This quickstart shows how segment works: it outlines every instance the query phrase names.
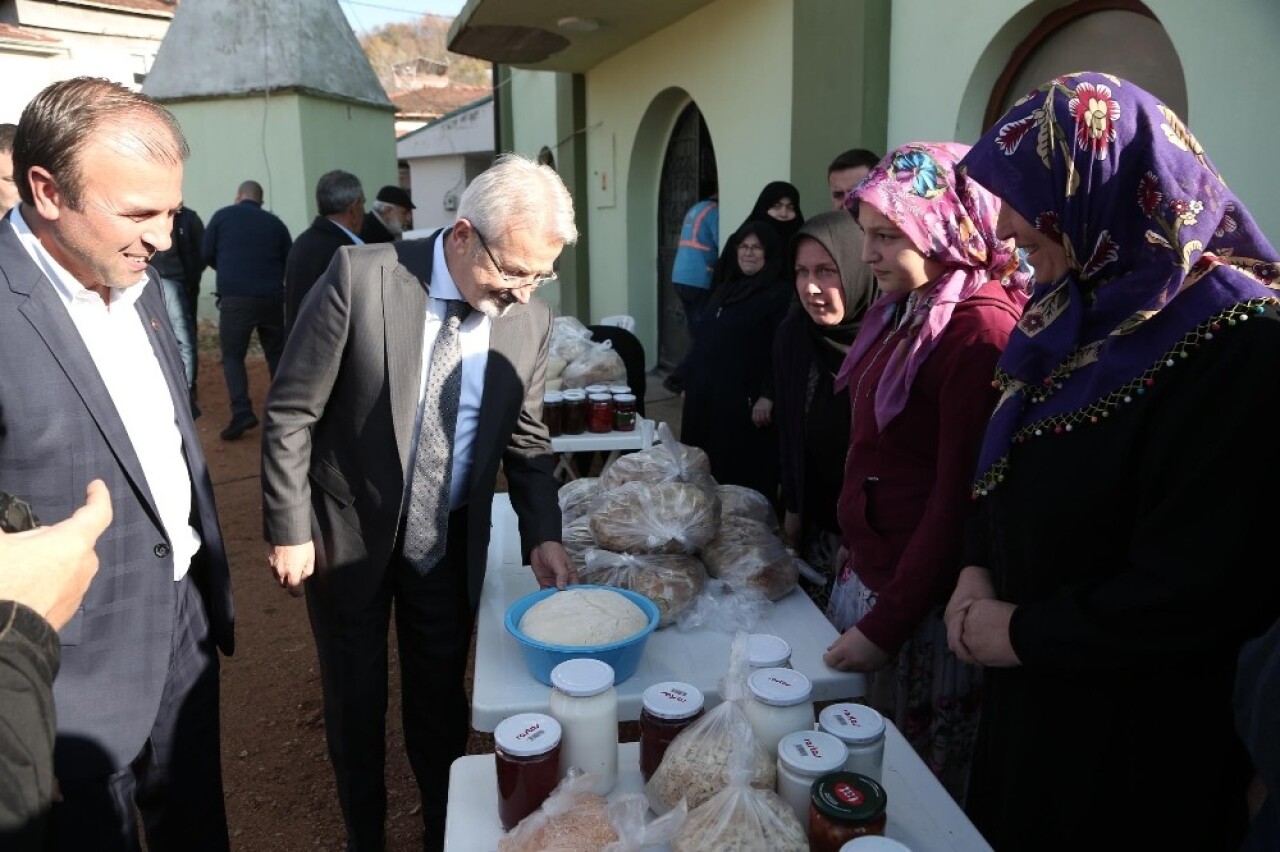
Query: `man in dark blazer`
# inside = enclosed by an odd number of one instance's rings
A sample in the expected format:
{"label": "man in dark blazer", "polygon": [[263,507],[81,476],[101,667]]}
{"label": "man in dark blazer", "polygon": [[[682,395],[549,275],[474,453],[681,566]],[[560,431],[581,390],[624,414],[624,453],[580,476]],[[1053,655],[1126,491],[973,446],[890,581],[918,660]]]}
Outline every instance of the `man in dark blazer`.
{"label": "man in dark blazer", "polygon": [[413,229],[413,211],[417,207],[412,203],[410,193],[399,186],[387,185],[380,189],[369,213],[365,215],[361,235],[366,244],[389,243],[401,238],[403,233]]}
{"label": "man in dark blazer", "polygon": [[361,183],[355,175],[342,170],[333,170],[322,175],[317,183],[315,194],[319,213],[309,228],[298,237],[288,254],[285,271],[285,329],[287,334],[292,327],[304,298],[327,267],[338,249],[343,246],[363,243],[361,232],[365,216],[364,210],[365,198]]}
{"label": "man in dark blazer", "polygon": [[89,479],[103,479],[110,493],[115,518],[97,544],[100,566],[77,612],[59,631],[63,661],[54,687],[58,721],[55,769],[63,799],[52,811],[54,843],[65,850],[137,849],[139,820],[150,850],[226,850],[228,846],[220,769],[218,649],[231,654],[233,619],[229,574],[208,471],[189,409],[184,372],[151,257],[169,245],[173,215],[182,205],[182,174],[188,146],[173,116],[149,99],[103,79],[79,78],[50,85],[22,113],[14,154],[22,202],[0,222],[0,361],[9,365],[0,386],[0,484],[29,502],[42,523],[56,523],[74,514]]}
{"label": "man in dark blazer", "polygon": [[[485,567],[496,478],[500,461],[519,521],[523,553],[542,586],[562,586],[577,579],[563,546],[550,440],[540,417],[552,312],[531,293],[549,278],[562,247],[576,239],[572,200],[554,169],[508,154],[473,181],[461,199],[456,224],[426,239],[340,249],[302,309],[268,398],[263,457],[265,536],[272,546],[269,561],[281,585],[300,594],[303,583],[320,661],[329,747],[348,835],[348,850],[382,849],[386,803],[384,768],[388,630],[393,599],[399,647],[406,747],[421,792],[427,850],[442,846],[449,764],[465,752],[469,714],[462,681]],[[422,565],[414,554],[417,480],[447,469],[447,522],[433,531],[445,548],[438,562]],[[460,362],[447,376],[431,376],[439,340],[456,341]],[[426,405],[439,381],[458,380],[455,404]],[[444,453],[423,459],[422,450],[446,441]],[[441,427],[450,408],[457,412],[455,427]]]}

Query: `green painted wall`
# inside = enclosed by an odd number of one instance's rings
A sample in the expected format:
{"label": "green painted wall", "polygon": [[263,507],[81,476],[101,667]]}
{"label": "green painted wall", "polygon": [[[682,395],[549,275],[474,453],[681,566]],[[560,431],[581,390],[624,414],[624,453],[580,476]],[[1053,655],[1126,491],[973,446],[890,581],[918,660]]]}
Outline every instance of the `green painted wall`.
{"label": "green painted wall", "polygon": [[[1188,90],[1188,123],[1228,182],[1273,241],[1280,240],[1280,171],[1256,167],[1259,157],[1280,128],[1280,113],[1272,109],[1274,81],[1280,78],[1280,53],[1273,48],[1280,26],[1280,5],[1271,0],[1237,0],[1213,5],[1212,21],[1206,19],[1204,4],[1187,0],[1144,0],[1169,35],[1180,58]],[[892,11],[888,144],[895,145],[918,139],[956,139],[971,143],[980,133],[983,113],[990,91],[1014,48],[1048,13],[1068,4],[1067,0],[985,0],[981,3],[940,3],[935,0],[894,0]],[[944,61],[922,61],[921,34],[947,33]],[[1247,72],[1232,57],[1247,57]]]}
{"label": "green painted wall", "polygon": [[[232,203],[240,181],[254,179],[264,186],[264,206],[282,218],[295,238],[316,215],[314,188],[319,176],[332,168],[343,168],[359,176],[370,200],[381,185],[397,182],[393,112],[293,93],[253,97],[167,103],[180,123],[192,149],[184,174],[184,198],[207,223],[215,211]],[[215,273],[207,271],[202,283],[201,316],[213,316],[212,295]]]}
{"label": "green painted wall", "polygon": [[680,110],[692,99],[703,113],[716,152],[721,200],[723,230],[731,230],[749,211],[760,189],[770,180],[791,177],[791,106],[791,3],[778,0],[722,0],[696,12],[592,69],[586,76],[586,137],[591,270],[590,307],[593,320],[608,314],[630,314],[637,319],[637,331],[652,364],[657,354],[657,217],[658,185],[666,144]]}
{"label": "green painted wall", "polygon": [[829,162],[842,151],[859,146],[883,154],[888,110],[890,0],[865,0],[856,3],[845,0],[796,0],[794,7],[794,53],[791,180],[799,191],[806,216],[830,209],[826,176]]}

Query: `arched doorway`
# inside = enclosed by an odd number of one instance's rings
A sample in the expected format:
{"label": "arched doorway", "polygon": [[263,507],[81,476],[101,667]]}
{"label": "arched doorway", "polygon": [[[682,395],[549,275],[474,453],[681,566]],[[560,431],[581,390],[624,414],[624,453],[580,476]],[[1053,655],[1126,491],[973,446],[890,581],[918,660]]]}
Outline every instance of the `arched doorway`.
{"label": "arched doorway", "polygon": [[1171,39],[1153,13],[1140,0],[1078,0],[1047,15],[1017,46],[992,90],[985,111],[984,128],[992,126],[1009,107],[1024,94],[1056,76],[1082,70],[1105,72],[1128,80],[1149,91],[1185,120],[1189,121],[1186,84],[1182,66]]}
{"label": "arched doorway", "polygon": [[658,366],[670,369],[680,362],[689,346],[690,340],[681,303],[671,282],[671,273],[684,215],[688,208],[705,196],[707,187],[714,184],[716,173],[715,155],[705,121],[697,105],[691,102],[681,112],[675,123],[664,154],[659,187],[657,232],[658,236],[657,269],[659,322],[658,327]]}

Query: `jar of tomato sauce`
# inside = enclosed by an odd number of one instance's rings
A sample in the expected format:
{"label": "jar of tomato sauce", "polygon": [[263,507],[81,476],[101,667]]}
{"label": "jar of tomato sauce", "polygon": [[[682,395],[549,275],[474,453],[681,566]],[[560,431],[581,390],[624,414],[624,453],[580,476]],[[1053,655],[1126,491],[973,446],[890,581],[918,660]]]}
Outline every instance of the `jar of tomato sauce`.
{"label": "jar of tomato sauce", "polygon": [[700,690],[690,684],[679,682],[663,682],[649,687],[642,693],[642,709],[639,722],[640,765],[643,779],[647,782],[659,766],[667,748],[678,735],[703,715],[704,698]]}
{"label": "jar of tomato sauce", "polygon": [[860,774],[842,771],[825,774],[815,781],[811,790],[809,809],[809,839],[811,852],[839,852],[843,845],[860,836],[884,834],[887,816],[887,794],[879,783]]}
{"label": "jar of tomato sauce", "polygon": [[593,433],[605,433],[613,431],[614,408],[613,399],[608,393],[597,393],[588,395],[588,406],[587,431]]}

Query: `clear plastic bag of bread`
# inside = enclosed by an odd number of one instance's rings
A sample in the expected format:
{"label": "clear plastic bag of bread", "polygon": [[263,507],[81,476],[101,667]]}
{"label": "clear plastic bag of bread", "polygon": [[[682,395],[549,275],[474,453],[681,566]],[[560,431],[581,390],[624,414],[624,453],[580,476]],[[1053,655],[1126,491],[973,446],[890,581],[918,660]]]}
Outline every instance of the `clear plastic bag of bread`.
{"label": "clear plastic bag of bread", "polygon": [[571,316],[557,316],[553,321],[551,337],[548,346],[548,361],[550,370],[553,360],[560,363],[555,364],[557,378],[562,375],[568,364],[573,362],[586,353],[592,344],[591,333],[581,321]]}
{"label": "clear plastic bag of bread", "polygon": [[578,569],[579,579],[585,583],[620,587],[644,595],[654,602],[660,613],[659,627],[669,626],[697,597],[707,581],[706,569],[696,557],[683,554],[640,554],[618,553],[591,547],[585,552],[584,567]]}
{"label": "clear plastic bag of bread", "polygon": [[589,516],[584,516],[562,526],[562,544],[579,574],[585,567],[585,556],[587,551],[598,546],[591,528]]}
{"label": "clear plastic bag of bread", "polygon": [[800,570],[799,559],[767,525],[747,518],[721,514],[718,536],[701,548],[700,555],[710,576],[724,581],[736,591],[753,589],[776,601],[796,588]]}
{"label": "clear plastic bag of bread", "polygon": [[673,481],[691,483],[715,495],[716,484],[710,473],[710,462],[705,452],[699,448],[677,442],[668,423],[660,423],[657,428],[658,443],[644,450],[621,455],[600,474],[600,486],[607,490],[635,481],[654,483]]}
{"label": "clear plastic bag of bread", "polygon": [[692,554],[715,538],[719,527],[719,508],[714,496],[691,484],[673,481],[659,483],[631,482],[603,493],[597,509],[588,518],[598,546],[616,553],[681,553]]}
{"label": "clear plastic bag of bread", "polygon": [[779,528],[776,511],[769,498],[760,492],[748,487],[732,484],[719,484],[717,488],[717,495],[720,499],[722,515],[732,515],[756,521],[764,524],[776,532]]}
{"label": "clear plastic bag of bread", "polygon": [[598,477],[582,477],[568,481],[558,489],[558,500],[562,515],[562,524],[567,525],[580,518],[591,513],[601,494],[601,490]]}
{"label": "clear plastic bag of bread", "polygon": [[677,808],[667,815],[651,821],[646,821],[648,802],[641,794],[622,794],[611,803],[591,790],[598,779],[596,774],[572,767],[538,810],[528,816],[499,841],[498,852],[635,852],[646,846],[669,843],[683,825],[688,810]]}
{"label": "clear plastic bag of bread", "polygon": [[753,630],[759,621],[770,616],[775,605],[762,593],[754,589],[735,590],[722,580],[709,577],[702,590],[686,608],[677,614],[676,621],[679,631],[706,629],[729,634]]}
{"label": "clear plastic bag of bread", "polygon": [[581,388],[596,384],[613,384],[626,381],[626,367],[619,353],[614,350],[611,341],[594,342],[588,339],[585,351],[576,358],[569,361],[561,376],[562,388]]}
{"label": "clear plastic bag of bread", "polygon": [[742,708],[747,695],[746,680],[750,670],[746,631],[740,631],[733,640],[728,667],[719,685],[723,701],[679,734],[669,745],[659,766],[646,785],[645,794],[654,813],[663,814],[677,806],[683,798],[692,812],[729,785],[730,756],[736,742],[744,749],[742,760],[747,764],[746,775],[749,785],[762,789],[773,790],[776,779],[776,756],[768,754],[758,741]]}
{"label": "clear plastic bag of bread", "polygon": [[735,743],[730,754],[727,786],[707,801],[691,811],[671,846],[672,852],[703,852],[707,850],[734,850],[738,852],[808,852],[807,829],[801,825],[791,807],[773,789],[760,789],[753,785],[754,773],[754,757],[744,743]]}

